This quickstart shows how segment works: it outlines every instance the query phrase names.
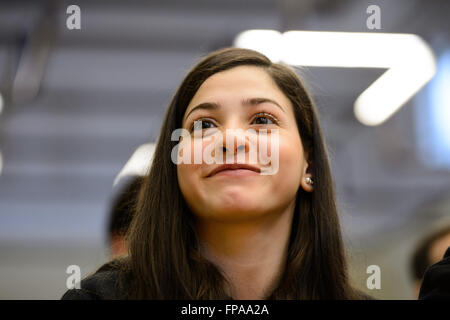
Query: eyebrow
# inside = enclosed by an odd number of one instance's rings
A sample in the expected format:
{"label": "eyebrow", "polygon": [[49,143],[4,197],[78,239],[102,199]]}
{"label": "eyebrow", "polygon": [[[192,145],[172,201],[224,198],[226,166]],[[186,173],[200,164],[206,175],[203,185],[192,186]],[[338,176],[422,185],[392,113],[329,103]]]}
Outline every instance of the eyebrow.
{"label": "eyebrow", "polygon": [[[262,98],[256,97],[258,98],[254,98],[246,99],[242,100],[241,103],[243,106],[253,106],[258,105],[264,103],[270,103],[275,105],[280,108],[284,113],[285,111],[281,106],[280,104],[273,100],[268,98]],[[198,109],[209,110],[216,110],[220,108],[220,104],[213,102],[204,102],[192,108],[188,114],[186,115],[185,120],[187,119],[190,114],[194,111]]]}

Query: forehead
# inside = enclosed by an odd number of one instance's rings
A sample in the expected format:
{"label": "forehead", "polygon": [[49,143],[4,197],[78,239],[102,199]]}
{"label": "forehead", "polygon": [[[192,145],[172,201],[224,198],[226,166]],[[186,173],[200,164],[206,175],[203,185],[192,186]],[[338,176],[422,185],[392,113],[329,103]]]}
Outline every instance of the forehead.
{"label": "forehead", "polygon": [[226,101],[239,100],[258,97],[263,97],[272,99],[283,105],[288,109],[290,102],[283,92],[279,88],[269,74],[262,68],[255,66],[239,66],[215,74],[205,80],[199,88],[187,107],[185,115],[197,104],[205,102],[218,102],[226,105]]}
{"label": "forehead", "polygon": [[280,91],[268,73],[259,67],[253,66],[239,66],[215,74],[204,81],[195,94],[193,99],[205,94],[212,90],[221,91],[232,89],[261,90]]}

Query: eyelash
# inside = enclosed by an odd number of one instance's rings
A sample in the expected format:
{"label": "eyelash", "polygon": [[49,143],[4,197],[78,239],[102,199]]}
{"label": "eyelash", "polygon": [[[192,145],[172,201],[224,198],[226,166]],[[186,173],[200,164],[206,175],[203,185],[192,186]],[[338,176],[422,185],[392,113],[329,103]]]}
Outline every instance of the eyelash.
{"label": "eyelash", "polygon": [[[264,116],[276,124],[280,123],[279,122],[278,119],[271,114],[269,114],[271,113],[261,112],[254,115],[253,121],[256,119],[261,117]],[[201,118],[194,120],[192,124],[190,125],[189,132],[192,132],[194,128],[195,121],[200,121],[198,120],[205,121],[202,119],[209,119],[207,118]],[[213,121],[207,120],[208,122],[212,122]]]}

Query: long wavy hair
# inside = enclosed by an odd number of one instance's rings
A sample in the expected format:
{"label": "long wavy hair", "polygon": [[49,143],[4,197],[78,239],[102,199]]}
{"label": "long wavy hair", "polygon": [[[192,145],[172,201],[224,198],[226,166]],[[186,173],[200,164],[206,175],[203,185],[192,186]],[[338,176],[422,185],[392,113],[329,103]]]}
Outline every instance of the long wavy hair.
{"label": "long wavy hair", "polygon": [[220,268],[201,255],[194,225],[194,217],[183,197],[178,184],[176,166],[171,159],[171,152],[178,141],[171,141],[171,135],[174,130],[182,127],[182,118],[189,103],[203,82],[214,74],[239,66],[257,66],[267,72],[292,103],[300,136],[314,180],[314,192],[306,192],[300,187],[297,194],[285,269],[277,286],[267,298],[272,299],[354,299],[362,297],[349,283],[345,255],[338,217],[333,182],[327,152],[315,107],[296,72],[286,65],[271,62],[267,57],[253,50],[233,48],[225,48],[209,54],[191,69],[174,95],[167,109],[150,170],[139,192],[135,215],[128,232],[129,254],[117,264],[123,279],[127,279],[126,298],[131,299],[232,299],[225,291],[226,279]]}

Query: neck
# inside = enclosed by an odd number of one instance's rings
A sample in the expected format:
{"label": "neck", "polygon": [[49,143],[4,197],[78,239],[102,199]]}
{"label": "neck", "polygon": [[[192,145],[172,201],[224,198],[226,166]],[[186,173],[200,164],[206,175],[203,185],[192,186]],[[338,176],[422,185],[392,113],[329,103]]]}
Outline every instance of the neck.
{"label": "neck", "polygon": [[215,221],[203,218],[196,221],[196,226],[202,254],[222,270],[229,284],[228,291],[234,299],[244,299],[253,300],[266,298],[276,286],[284,270],[286,260],[294,208],[294,204],[290,204],[288,208],[278,213],[265,215],[251,220],[241,221]]}

